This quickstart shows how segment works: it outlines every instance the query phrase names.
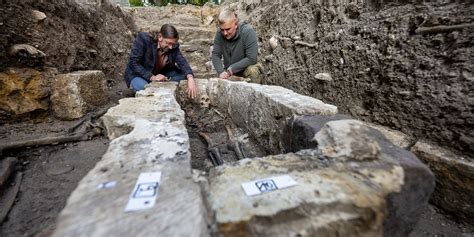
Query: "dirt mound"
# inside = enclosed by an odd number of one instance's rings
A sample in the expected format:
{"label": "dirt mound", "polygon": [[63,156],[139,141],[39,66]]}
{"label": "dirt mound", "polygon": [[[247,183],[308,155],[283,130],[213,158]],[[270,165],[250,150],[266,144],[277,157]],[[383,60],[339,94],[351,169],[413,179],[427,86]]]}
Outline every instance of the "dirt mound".
{"label": "dirt mound", "polygon": [[[425,2],[420,4],[378,5],[373,1],[360,1],[356,4],[344,2],[320,4],[295,2],[287,3],[278,3],[250,1],[235,1],[240,15],[248,20],[255,28],[261,44],[259,59],[264,65],[267,73],[267,83],[283,86],[337,105],[342,113],[348,113],[359,119],[375,122],[404,132],[417,138],[428,139],[449,148],[470,156],[474,148],[473,124],[474,118],[472,97],[474,74],[474,39],[474,5],[467,3]],[[278,41],[277,47],[273,50],[268,42],[272,36]]]}
{"label": "dirt mound", "polygon": [[[39,1],[27,0],[25,1],[10,1],[2,3],[0,7],[0,60],[0,73],[8,71],[7,68],[28,68],[36,70],[42,75],[44,71],[56,71],[56,73],[66,73],[79,70],[102,70],[106,75],[109,88],[122,83],[123,74],[132,42],[134,38],[135,26],[130,16],[118,7],[111,4],[107,1]],[[21,75],[17,75],[0,82],[0,88],[5,90],[0,93],[10,97],[16,93],[25,94],[21,88],[12,88],[6,84],[13,85],[11,81],[25,78]],[[21,115],[16,114],[0,105],[0,121],[7,121],[19,118],[26,118],[31,117],[31,112]],[[43,78],[46,83],[54,76],[48,74],[48,78]],[[48,110],[43,110],[32,112],[45,114]],[[48,95],[42,97],[47,99]]]}

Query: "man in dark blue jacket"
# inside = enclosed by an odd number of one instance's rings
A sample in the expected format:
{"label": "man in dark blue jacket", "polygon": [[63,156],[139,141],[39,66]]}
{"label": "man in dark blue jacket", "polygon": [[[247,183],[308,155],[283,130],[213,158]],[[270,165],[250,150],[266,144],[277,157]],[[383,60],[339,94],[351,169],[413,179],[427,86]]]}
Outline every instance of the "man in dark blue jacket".
{"label": "man in dark blue jacket", "polygon": [[194,98],[196,95],[196,88],[191,67],[183,56],[180,51],[178,42],[179,36],[175,27],[166,23],[161,28],[156,40],[151,34],[143,32],[139,33],[133,44],[125,74],[126,85],[136,92],[143,89],[145,85],[153,81],[168,81],[166,80],[177,81],[187,79],[187,92],[189,97]]}

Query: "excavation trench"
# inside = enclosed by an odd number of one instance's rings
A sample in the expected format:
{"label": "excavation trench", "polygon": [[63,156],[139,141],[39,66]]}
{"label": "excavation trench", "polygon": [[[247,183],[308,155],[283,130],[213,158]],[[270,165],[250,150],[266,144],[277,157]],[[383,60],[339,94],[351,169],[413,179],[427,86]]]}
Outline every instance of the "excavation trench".
{"label": "excavation trench", "polygon": [[235,162],[243,158],[250,158],[267,156],[267,152],[260,146],[256,140],[251,137],[246,129],[238,127],[230,118],[227,114],[218,111],[217,108],[208,106],[204,107],[200,105],[189,104],[182,107],[186,114],[186,126],[189,137],[191,157],[191,167],[195,169],[208,172],[210,168],[220,165]]}

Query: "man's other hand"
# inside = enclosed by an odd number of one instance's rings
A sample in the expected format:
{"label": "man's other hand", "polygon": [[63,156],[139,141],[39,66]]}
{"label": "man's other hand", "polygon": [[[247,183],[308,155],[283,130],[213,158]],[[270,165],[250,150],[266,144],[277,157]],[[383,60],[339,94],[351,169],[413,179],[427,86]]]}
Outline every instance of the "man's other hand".
{"label": "man's other hand", "polygon": [[221,79],[228,79],[230,76],[228,72],[227,71],[225,71],[223,72],[219,75],[220,80]]}
{"label": "man's other hand", "polygon": [[151,81],[160,81],[158,82],[163,81],[167,81],[167,77],[163,76],[165,75],[159,74],[157,75],[155,75],[150,78]]}
{"label": "man's other hand", "polygon": [[195,98],[197,94],[197,90],[196,87],[195,82],[192,76],[187,78],[187,91],[188,97],[193,99]]}

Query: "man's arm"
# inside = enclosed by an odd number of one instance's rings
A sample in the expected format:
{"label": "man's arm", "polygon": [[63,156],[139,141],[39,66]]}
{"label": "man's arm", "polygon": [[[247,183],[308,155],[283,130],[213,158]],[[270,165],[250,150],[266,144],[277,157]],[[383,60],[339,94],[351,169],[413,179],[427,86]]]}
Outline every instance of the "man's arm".
{"label": "man's arm", "polygon": [[186,76],[187,78],[191,75],[193,78],[194,76],[193,72],[189,64],[185,58],[180,51],[180,50],[178,47],[176,54],[176,62],[178,66],[183,72]]}
{"label": "man's arm", "polygon": [[133,44],[130,55],[129,59],[132,71],[144,79],[150,81],[150,79],[153,75],[151,71],[146,70],[143,66],[143,63],[144,55],[146,51],[146,38],[144,37],[148,37],[147,33],[141,32],[140,32],[136,38]]}
{"label": "man's arm", "polygon": [[246,69],[248,66],[256,64],[257,62],[258,47],[256,35],[255,31],[251,28],[250,28],[243,39],[244,43],[245,57],[239,61],[229,66],[228,69],[233,74],[238,73]]}
{"label": "man's arm", "polygon": [[218,29],[215,36],[212,53],[212,62],[215,69],[218,75],[225,71],[224,70],[222,62],[222,40],[220,30]]}

